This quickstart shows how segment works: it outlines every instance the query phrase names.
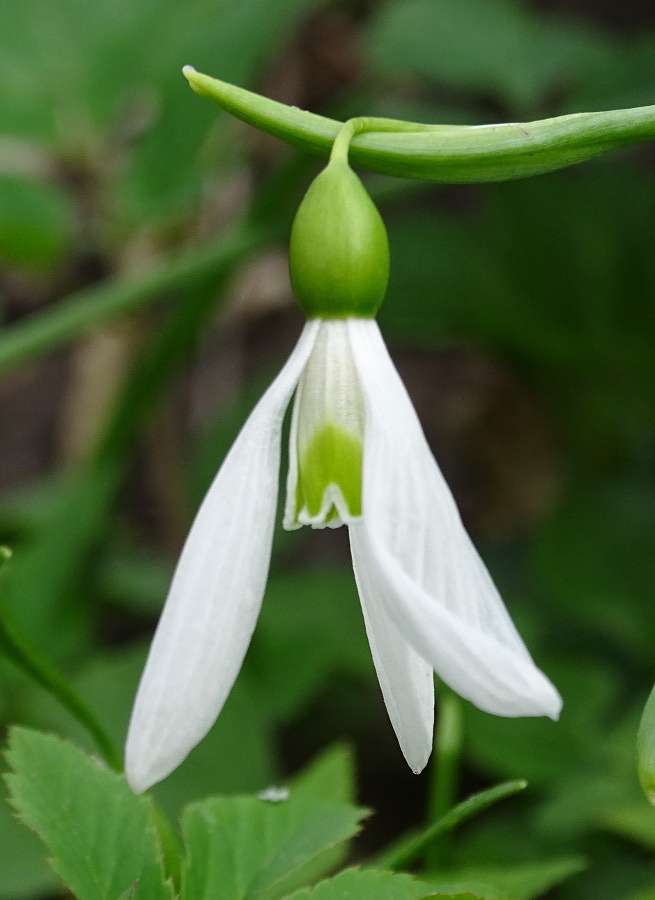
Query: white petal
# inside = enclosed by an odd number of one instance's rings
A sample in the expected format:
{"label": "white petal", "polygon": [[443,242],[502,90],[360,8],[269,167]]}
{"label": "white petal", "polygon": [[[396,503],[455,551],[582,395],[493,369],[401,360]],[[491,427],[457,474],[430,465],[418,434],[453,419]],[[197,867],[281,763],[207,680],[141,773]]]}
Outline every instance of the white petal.
{"label": "white petal", "polygon": [[287,363],[256,406],[228,454],[200,508],[183,549],[137,693],[126,744],[126,777],[136,793],[144,790],[168,775],[204,736],[215,721],[238,674],[256,622],[267,580],[278,492],[281,428],[285,410],[315,341],[318,321],[308,323]]}
{"label": "white petal", "polygon": [[355,551],[353,546],[353,566],[364,617],[367,634],[378,678],[389,717],[408,765],[417,774],[423,770],[429,758],[432,747],[434,723],[434,682],[432,666],[424,660],[404,638],[389,618],[378,598],[378,581],[375,570],[368,565],[368,556]]}
{"label": "white petal", "polygon": [[547,715],[557,719],[562,701],[552,684],[535,665],[518,634],[491,579],[463,527],[455,503],[427,445],[414,410],[373,321],[350,320],[351,340],[366,404],[362,519],[350,526],[352,550],[360,568],[367,568],[371,595],[375,594],[396,627],[449,686],[484,710],[502,716]]}

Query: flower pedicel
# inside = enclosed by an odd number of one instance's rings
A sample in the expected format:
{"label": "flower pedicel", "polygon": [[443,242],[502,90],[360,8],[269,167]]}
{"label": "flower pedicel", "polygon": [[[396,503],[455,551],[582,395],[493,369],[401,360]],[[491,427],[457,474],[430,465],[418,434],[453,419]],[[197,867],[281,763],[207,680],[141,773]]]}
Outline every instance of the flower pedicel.
{"label": "flower pedicel", "polygon": [[388,244],[383,220],[348,162],[348,142],[353,132],[346,125],[334,145],[330,162],[311,185],[297,213],[291,236],[290,266],[293,288],[308,320],[287,363],[252,412],[223,463],[197,515],[180,558],[137,693],[126,744],[126,774],[131,787],[139,793],[170,774],[207,733],[220,712],[239,671],[256,624],[268,574],[278,493],[282,420],[293,395],[284,528],[348,526],[354,571],[373,659],[389,715],[407,763],[417,773],[424,768],[432,748],[434,701],[433,673],[481,709],[500,716],[558,716],[562,701],[552,684],[536,666],[516,630],[487,571],[463,527],[453,499],[426,442],[419,421],[387,351],[374,318],[385,294],[389,268]]}

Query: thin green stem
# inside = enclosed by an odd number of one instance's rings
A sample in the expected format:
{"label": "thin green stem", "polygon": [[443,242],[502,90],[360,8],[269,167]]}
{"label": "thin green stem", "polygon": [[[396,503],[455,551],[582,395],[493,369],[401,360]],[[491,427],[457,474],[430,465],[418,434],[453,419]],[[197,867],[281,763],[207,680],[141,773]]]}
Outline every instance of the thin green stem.
{"label": "thin green stem", "polygon": [[409,835],[387,849],[378,857],[372,861],[376,867],[400,870],[409,867],[422,857],[435,841],[447,832],[500,800],[511,796],[526,788],[528,782],[521,780],[504,783],[472,796],[455,807],[449,812],[424,830]]}
{"label": "thin green stem", "polygon": [[105,760],[112,769],[121,772],[123,768],[122,756],[105,730],[86,703],[79,696],[59,669],[39,650],[34,647],[28,639],[9,618],[4,604],[0,603],[0,652],[11,662],[58,700],[92,737]]}
{"label": "thin green stem", "polygon": [[[457,791],[458,771],[462,745],[463,727],[461,701],[456,695],[445,692],[440,695],[435,738],[435,749],[432,764],[432,780],[429,801],[429,822],[437,821],[446,815],[453,805]],[[445,833],[438,839],[433,842],[426,856],[426,864],[429,869],[436,869],[442,861],[447,850],[449,834]]]}
{"label": "thin green stem", "polygon": [[346,121],[337,134],[330,153],[330,162],[342,162],[348,164],[348,156],[350,143],[355,133],[355,127],[356,119],[351,119]]}
{"label": "thin green stem", "polygon": [[341,161],[348,164],[350,145],[355,136],[367,133],[415,133],[430,130],[433,126],[423,126],[413,123],[409,123],[394,119],[374,117],[356,117],[346,121],[339,130],[332,146],[330,154],[330,161]]}

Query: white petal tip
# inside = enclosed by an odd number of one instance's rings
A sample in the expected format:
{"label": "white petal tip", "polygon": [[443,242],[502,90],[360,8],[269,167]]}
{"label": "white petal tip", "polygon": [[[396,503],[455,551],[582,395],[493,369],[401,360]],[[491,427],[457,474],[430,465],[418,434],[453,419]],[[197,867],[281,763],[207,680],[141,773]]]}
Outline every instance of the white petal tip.
{"label": "white petal tip", "polygon": [[404,758],[412,772],[417,775],[421,773],[426,767],[432,752],[432,731],[428,734],[423,736],[420,742],[415,742],[415,746],[407,746],[408,742],[407,740],[400,741],[400,735],[397,734]]}
{"label": "white petal tip", "polygon": [[563,704],[562,698],[554,686],[541,670],[536,669],[539,678],[538,683],[534,689],[534,693],[531,699],[531,703],[533,711],[526,713],[522,713],[522,715],[540,716],[546,716],[554,721],[558,721]]}
{"label": "white petal tip", "polygon": [[125,775],[128,784],[134,794],[142,794],[156,783],[156,782],[149,778],[143,773],[131,769],[126,764]]}
{"label": "white petal tip", "polygon": [[416,764],[408,763],[411,770],[413,774],[418,775],[424,770],[429,760],[429,755],[423,762]]}
{"label": "white petal tip", "polygon": [[539,670],[534,670],[539,676],[538,683],[532,686],[532,690],[505,699],[500,702],[496,701],[488,704],[484,701],[478,703],[473,697],[473,703],[486,711],[502,717],[547,717],[554,721],[558,720],[563,704],[562,699],[553,685]]}
{"label": "white petal tip", "polygon": [[124,773],[128,784],[135,794],[141,794],[166,778],[184,759],[194,744],[185,743],[182,749],[174,747],[170,735],[161,743],[153,737],[153,730],[141,731],[130,726],[125,748],[125,762]]}
{"label": "white petal tip", "polygon": [[546,713],[547,716],[554,721],[558,721],[563,706],[563,702],[561,697],[554,687],[552,689],[552,694]]}
{"label": "white petal tip", "polygon": [[130,729],[125,748],[125,763],[124,772],[128,785],[135,794],[141,794],[163,779],[172,768],[165,769],[157,758],[152,745],[149,740],[143,741],[141,734],[138,741],[136,732]]}

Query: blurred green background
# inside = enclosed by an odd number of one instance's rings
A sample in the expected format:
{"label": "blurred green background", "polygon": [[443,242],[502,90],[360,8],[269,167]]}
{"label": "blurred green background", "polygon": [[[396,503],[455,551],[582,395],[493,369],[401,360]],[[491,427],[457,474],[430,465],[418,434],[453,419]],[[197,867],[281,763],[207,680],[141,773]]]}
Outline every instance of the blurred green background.
{"label": "blurred green background", "polygon": [[[15,550],[0,587],[12,617],[68,674],[119,743],[168,579],[194,511],[248,411],[291,349],[303,323],[287,284],[285,245],[294,209],[320,163],[253,131],[191,93],[180,71],[184,64],[280,100],[340,118],[369,113],[429,122],[477,124],[655,103],[655,7],[645,0],[385,0],[140,0],[28,0],[20,5],[0,0],[0,541]],[[465,705],[465,734],[458,789],[461,796],[500,779],[526,777],[530,789],[461,830],[442,854],[441,871],[495,873],[509,897],[546,896],[548,877],[539,890],[511,886],[512,867],[540,864],[572,877],[551,888],[547,897],[642,900],[655,897],[655,815],[638,791],[634,757],[639,714],[655,675],[655,253],[655,147],[646,144],[557,174],[491,186],[423,186],[370,175],[365,179],[389,226],[393,277],[379,322],[461,510],[534,657],[561,690],[565,704],[561,722],[496,719]],[[259,790],[289,774],[333,741],[348,740],[356,751],[361,802],[378,810],[357,852],[373,848],[423,817],[431,775],[411,776],[398,749],[376,684],[349,562],[345,532],[279,532],[263,612],[243,670],[217,726],[180,769],[155,791],[167,810],[207,793]],[[15,823],[5,803],[0,808],[0,900],[48,897],[57,889],[36,839]],[[55,730],[92,749],[88,736],[9,663],[0,662],[0,719]],[[27,338],[14,359],[2,352],[24,327]],[[50,326],[62,339],[44,344]]]}

